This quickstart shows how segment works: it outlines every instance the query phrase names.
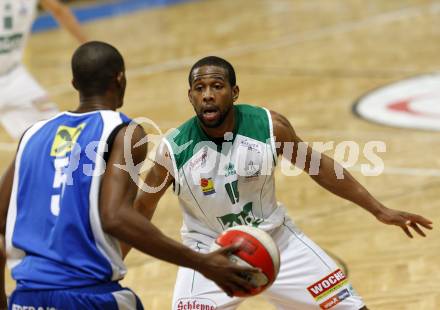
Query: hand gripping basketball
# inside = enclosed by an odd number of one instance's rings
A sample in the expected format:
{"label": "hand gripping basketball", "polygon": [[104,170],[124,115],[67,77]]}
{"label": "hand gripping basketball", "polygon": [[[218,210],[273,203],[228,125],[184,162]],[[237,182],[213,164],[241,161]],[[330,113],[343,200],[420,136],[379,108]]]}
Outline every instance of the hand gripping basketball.
{"label": "hand gripping basketball", "polygon": [[229,256],[231,261],[241,266],[260,268],[261,272],[254,274],[244,273],[243,277],[255,287],[248,292],[240,291],[231,292],[233,296],[245,297],[259,294],[271,285],[275,280],[279,271],[280,265],[280,256],[278,248],[276,244],[269,234],[262,230],[251,226],[244,226],[236,226],[228,229],[219,235],[211,247],[213,251],[226,246],[237,245],[238,249]]}

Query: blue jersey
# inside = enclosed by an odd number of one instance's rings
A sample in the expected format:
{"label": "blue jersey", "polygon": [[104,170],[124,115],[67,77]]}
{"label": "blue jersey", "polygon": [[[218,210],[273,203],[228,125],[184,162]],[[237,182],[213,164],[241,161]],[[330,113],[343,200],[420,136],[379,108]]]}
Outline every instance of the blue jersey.
{"label": "blue jersey", "polygon": [[131,121],[125,115],[112,111],[97,111],[83,114],[64,112],[49,120],[37,123],[24,134],[17,151],[14,180],[7,218],[6,241],[8,256],[8,265],[17,284],[17,288],[32,289],[61,289],[91,285],[120,280],[127,273],[121,257],[119,242],[102,230],[99,213],[99,194],[101,181],[106,165],[105,159],[108,141],[117,128]]}

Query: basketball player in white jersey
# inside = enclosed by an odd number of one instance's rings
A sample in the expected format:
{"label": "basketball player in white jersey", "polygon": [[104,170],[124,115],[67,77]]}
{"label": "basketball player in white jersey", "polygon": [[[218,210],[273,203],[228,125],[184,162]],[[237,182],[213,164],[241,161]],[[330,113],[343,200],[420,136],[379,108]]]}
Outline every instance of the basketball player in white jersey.
{"label": "basketball player in white jersey", "polygon": [[38,3],[55,17],[60,24],[64,27],[81,43],[87,40],[76,19],[67,6],[56,0],[0,0],[0,122],[12,138],[18,139],[25,130],[36,121],[50,117],[58,112],[57,106],[49,100],[46,92],[30,74],[22,64],[22,57],[26,42],[31,30],[32,23],[36,14]]}
{"label": "basketball player in white jersey", "polygon": [[[154,208],[171,183],[182,209],[184,222],[181,230],[183,243],[202,253],[208,252],[213,241],[223,230],[236,225],[252,225],[268,231],[277,243],[281,253],[281,268],[275,283],[263,294],[278,309],[326,309],[351,310],[366,309],[361,297],[355,292],[343,273],[329,256],[298,229],[289,218],[282,204],[276,201],[274,181],[274,168],[278,157],[283,155],[295,165],[300,139],[287,119],[278,113],[262,108],[244,104],[234,105],[239,95],[234,69],[228,62],[220,58],[211,56],[199,60],[190,71],[188,96],[196,115],[167,136],[159,147],[156,156],[156,162],[146,176],[145,183],[156,190],[150,192],[143,192],[138,196],[136,207],[149,218],[153,216]],[[344,169],[344,179],[337,179],[333,160],[322,153],[318,174],[312,172],[311,156],[312,150],[309,146],[306,151],[308,155],[304,169],[320,186],[345,199],[352,201],[372,214],[382,223],[400,226],[408,236],[412,237],[409,227],[424,237],[424,234],[419,225],[431,230],[431,222],[421,216],[387,208],[378,201]],[[212,282],[193,270],[179,268],[172,305],[173,310],[194,309],[235,309],[244,299],[228,297]],[[293,144],[291,156],[284,154],[283,149]]]}
{"label": "basketball player in white jersey", "polygon": [[[22,136],[15,158],[0,181],[0,243],[5,236],[9,267],[17,285],[9,300],[9,309],[62,309],[67,310],[88,309],[138,309],[143,309],[140,301],[133,292],[118,285],[126,272],[122,259],[119,240],[126,242],[143,252],[172,263],[196,269],[226,290],[237,289],[247,291],[253,287],[241,277],[243,272],[259,272],[254,268],[240,267],[230,262],[227,255],[235,246],[208,254],[198,253],[164,235],[133,208],[138,185],[129,172],[119,167],[127,165],[124,153],[127,144],[133,155],[131,159],[136,166],[145,159],[147,146],[135,147],[136,143],[146,138],[142,127],[136,124],[129,127],[130,119],[116,110],[122,107],[126,84],[124,61],[119,52],[109,44],[93,41],[84,44],[77,49],[72,58],[73,85],[79,92],[80,103],[74,111],[62,112],[51,118],[32,125]],[[0,286],[0,309],[7,309],[3,276]],[[4,256],[0,254],[0,275],[4,275]],[[125,134],[133,129],[133,135]]]}

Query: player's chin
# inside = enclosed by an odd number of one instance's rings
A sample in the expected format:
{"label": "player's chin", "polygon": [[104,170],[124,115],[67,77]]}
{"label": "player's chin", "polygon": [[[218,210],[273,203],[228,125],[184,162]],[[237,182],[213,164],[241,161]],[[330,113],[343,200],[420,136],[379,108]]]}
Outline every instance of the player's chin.
{"label": "player's chin", "polygon": [[208,119],[202,116],[200,119],[204,126],[208,128],[216,128],[220,126],[222,122],[221,118],[220,116],[216,118],[210,118]]}
{"label": "player's chin", "polygon": [[219,122],[211,123],[206,123],[204,122],[205,127],[210,128],[216,128],[220,126],[220,123]]}

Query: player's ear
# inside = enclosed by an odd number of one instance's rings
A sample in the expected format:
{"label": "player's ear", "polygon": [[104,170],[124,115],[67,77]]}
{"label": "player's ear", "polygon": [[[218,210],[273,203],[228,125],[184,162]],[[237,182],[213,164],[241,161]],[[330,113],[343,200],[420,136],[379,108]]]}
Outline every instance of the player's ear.
{"label": "player's ear", "polygon": [[188,91],[188,98],[191,104],[194,105],[193,102],[191,91],[191,88],[189,88]]}
{"label": "player's ear", "polygon": [[239,97],[239,89],[238,85],[234,85],[232,88],[233,99],[234,103]]}
{"label": "player's ear", "polygon": [[116,78],[117,81],[119,85],[124,85],[125,83],[125,74],[122,70],[121,72],[119,72]]}

